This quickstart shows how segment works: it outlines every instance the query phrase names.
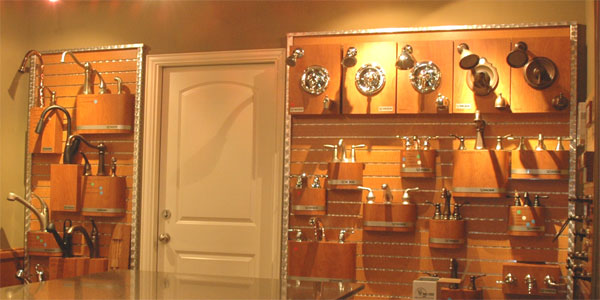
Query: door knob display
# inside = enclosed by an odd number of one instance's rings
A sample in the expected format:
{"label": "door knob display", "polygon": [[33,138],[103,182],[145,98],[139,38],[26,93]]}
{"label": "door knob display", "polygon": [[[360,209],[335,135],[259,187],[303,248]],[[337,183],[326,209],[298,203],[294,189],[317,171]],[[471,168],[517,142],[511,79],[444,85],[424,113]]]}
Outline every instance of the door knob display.
{"label": "door knob display", "polygon": [[170,240],[171,239],[169,234],[167,233],[163,233],[165,234],[160,234],[158,239],[159,239],[160,242],[164,243],[168,243]]}

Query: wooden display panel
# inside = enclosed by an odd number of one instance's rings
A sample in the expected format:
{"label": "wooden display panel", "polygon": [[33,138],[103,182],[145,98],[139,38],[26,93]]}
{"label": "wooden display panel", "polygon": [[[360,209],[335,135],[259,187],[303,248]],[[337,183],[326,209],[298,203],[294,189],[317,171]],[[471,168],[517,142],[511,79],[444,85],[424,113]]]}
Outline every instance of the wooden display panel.
{"label": "wooden display panel", "polygon": [[30,111],[29,121],[28,153],[45,153],[60,154],[63,152],[62,143],[62,133],[63,113],[56,110],[51,111],[47,113],[44,122],[44,128],[41,134],[34,133],[42,113],[45,108],[37,107],[33,107]]}
{"label": "wooden display panel", "polygon": [[[90,232],[92,228],[90,219],[94,219],[98,227],[100,242],[100,257],[108,260],[112,248],[111,270],[120,269],[127,269],[129,265],[130,233],[132,221],[132,201],[134,168],[137,164],[134,160],[134,134],[132,129],[128,133],[91,135],[84,137],[92,144],[104,143],[107,149],[105,155],[106,163],[103,169],[110,170],[109,163],[114,156],[117,160],[117,174],[122,177],[121,182],[125,185],[122,190],[123,212],[116,216],[84,216],[82,212],[63,211],[52,209],[57,206],[63,206],[64,197],[55,195],[66,188],[74,188],[64,182],[53,183],[50,175],[52,166],[77,168],[78,177],[82,179],[83,169],[83,159],[79,153],[75,156],[73,165],[63,165],[61,155],[32,155],[31,180],[31,190],[45,200],[50,209],[51,222],[61,225],[66,218],[73,220],[73,226],[80,225]],[[74,51],[74,55],[83,63],[90,62],[93,68],[99,71],[104,79],[111,94],[104,97],[128,97],[133,105],[137,88],[138,64],[144,65],[138,58],[140,49],[135,48],[94,51]],[[44,84],[56,94],[57,104],[66,108],[73,118],[73,133],[77,133],[75,129],[75,101],[80,94],[84,78],[83,69],[70,60],[64,63],[60,62],[62,53],[43,54],[44,66]],[[98,152],[82,144],[79,150],[84,152],[90,161],[92,174],[97,174]],[[76,234],[73,240],[74,252],[87,257],[89,251],[80,234]],[[32,257],[31,266],[40,263],[45,271],[50,273],[58,271],[51,267],[48,257]],[[60,152],[62,152],[66,138],[66,119],[63,117]],[[117,95],[117,86],[114,76],[122,77],[123,83],[122,88],[124,95]],[[33,216],[31,224],[31,230],[39,229],[39,223]],[[98,92],[99,79],[95,75],[93,92]],[[118,233],[113,242],[112,235],[118,226]],[[130,114],[133,119],[133,106]],[[29,135],[35,134],[31,129]],[[49,129],[48,123],[44,131]],[[95,114],[90,112],[92,118]],[[34,201],[34,206],[39,205]]]}
{"label": "wooden display panel", "polygon": [[[432,61],[440,69],[441,75],[441,82],[439,87],[435,90],[426,94],[422,94],[413,88],[409,76],[412,70],[397,70],[397,84],[396,111],[398,114],[407,113],[450,113],[452,108],[453,70],[453,56],[455,52],[453,42],[449,40],[447,41],[433,41],[399,41],[397,45],[397,51],[399,55],[405,45],[410,45],[413,49],[413,55],[417,62],[423,62]],[[439,93],[448,98],[448,109],[444,110],[439,110],[435,102]]]}
{"label": "wooden display panel", "polygon": [[565,98],[570,99],[570,93],[571,77],[570,66],[571,46],[569,37],[549,37],[545,38],[530,38],[514,39],[512,44],[522,41],[527,44],[529,61],[535,57],[545,57],[553,61],[557,68],[558,75],[553,84],[548,88],[541,90],[536,89],[527,84],[524,75],[524,67],[520,68],[511,68],[511,109],[513,113],[546,112],[560,112],[567,113],[569,108],[559,111],[552,106],[552,99],[562,93]]}
{"label": "wooden display panel", "polygon": [[[340,94],[342,66],[341,65],[341,45],[307,45],[301,47],[304,51],[304,56],[297,59],[295,67],[289,67],[289,96],[290,114],[340,114],[341,106],[341,94]],[[307,92],[300,86],[301,78],[307,67],[316,65],[323,67],[328,71],[329,77],[329,82],[325,91],[318,95],[314,95]],[[324,109],[324,100],[327,96],[332,102],[329,109]],[[297,48],[292,46],[290,53]]]}
{"label": "wooden display panel", "polygon": [[561,151],[545,150],[541,151],[529,150],[514,150],[511,154],[511,178],[516,179],[546,179],[551,180],[568,179],[569,167],[569,151]]}
{"label": "wooden display panel", "polygon": [[398,232],[411,232],[415,230],[416,219],[417,215],[417,208],[415,204],[408,204],[394,203],[390,204],[380,203],[363,203],[363,230]]}
{"label": "wooden display panel", "polygon": [[[567,274],[565,266],[569,247],[567,231],[563,232],[554,243],[552,239],[561,227],[558,221],[567,218],[568,206],[568,180],[507,180],[506,193],[531,191],[551,197],[543,201],[546,217],[545,232],[537,238],[511,237],[506,234],[510,200],[505,198],[484,198],[458,199],[463,205],[461,212],[465,222],[465,245],[455,249],[441,249],[429,247],[429,225],[434,209],[428,202],[440,203],[440,191],[443,186],[452,190],[453,154],[459,143],[449,134],[466,136],[467,149],[473,149],[474,139],[473,114],[400,114],[393,116],[293,116],[291,122],[290,174],[294,175],[307,174],[326,175],[332,152],[322,150],[322,144],[334,144],[342,137],[347,144],[367,144],[365,148],[356,150],[356,161],[364,163],[363,185],[373,189],[377,201],[381,202],[385,194],[379,187],[384,183],[390,186],[395,199],[400,199],[405,188],[421,187],[410,195],[418,210],[414,233],[396,233],[365,230],[363,202],[367,193],[353,190],[327,190],[327,213],[321,217],[329,240],[337,237],[341,229],[354,229],[355,233],[347,236],[346,241],[357,245],[356,279],[365,284],[365,289],[357,294],[355,299],[392,298],[410,298],[412,294],[412,281],[427,272],[448,273],[447,259],[453,257],[458,259],[459,277],[469,274],[487,274],[478,280],[478,287],[483,295],[476,299],[501,299],[509,297],[502,292],[502,288],[496,281],[502,280],[502,265],[515,261],[545,261],[558,266],[562,274]],[[505,48],[494,66],[506,65],[506,56],[510,50],[512,40],[531,37],[568,37],[570,33],[568,25],[543,28],[516,28],[423,32],[404,32],[388,34],[350,34],[314,36],[307,35],[290,37],[290,45],[299,46],[315,44],[337,43],[342,44],[397,41],[469,40],[497,38],[506,40]],[[569,114],[515,114],[497,111],[493,114],[481,114],[488,125],[485,130],[487,149],[493,149],[497,137],[511,133],[515,136],[569,136]],[[400,175],[401,165],[399,158],[404,145],[396,136],[413,136],[440,136],[432,142],[432,149],[436,149],[435,178],[407,178]],[[308,224],[309,216],[289,215],[289,228],[302,231],[304,237],[312,237],[315,231]],[[516,149],[518,141],[504,141],[504,149]],[[547,149],[554,149],[553,140],[546,140]],[[462,281],[460,289],[468,289],[468,282]],[[492,100],[489,107],[495,111]],[[289,233],[290,239],[294,239],[294,233]],[[485,56],[472,47],[475,53]]]}
{"label": "wooden display panel", "polygon": [[453,175],[452,182],[453,188],[452,190],[454,197],[489,197],[496,198],[505,196],[509,173],[510,151],[480,150],[455,150],[453,156]]}
{"label": "wooden display panel", "polygon": [[437,154],[436,150],[402,150],[400,158],[401,165],[400,176],[410,178],[410,177],[421,178],[435,178],[436,162],[436,156]]}
{"label": "wooden display panel", "polygon": [[429,247],[447,249],[454,249],[463,247],[466,241],[465,236],[465,220],[437,220],[431,219],[429,222]]}
{"label": "wooden display panel", "polygon": [[27,244],[28,254],[31,256],[62,256],[62,251],[60,247],[56,241],[54,237],[51,232],[33,231],[27,231]]}
{"label": "wooden display panel", "polygon": [[[383,42],[379,43],[358,43],[344,45],[344,54],[349,47],[355,47],[358,51],[356,56],[357,62],[355,66],[350,68],[343,68],[343,82],[342,99],[343,97],[342,110],[343,114],[394,114],[396,111],[396,70],[395,66],[396,56],[396,44],[392,42]],[[355,79],[357,71],[365,64],[372,64],[374,63],[380,65],[383,69],[385,73],[385,84],[380,92],[371,96],[366,96],[360,93],[355,84]]]}
{"label": "wooden display panel", "polygon": [[[556,265],[528,264],[524,263],[504,263],[502,269],[502,278],[504,279],[508,273],[511,273],[515,280],[515,284],[502,284],[502,291],[506,294],[517,295],[521,297],[530,295],[536,297],[533,299],[563,299],[566,295],[566,290],[564,286],[561,288],[549,287],[545,284],[544,279],[546,275],[550,275],[556,283],[565,283],[561,278],[562,275],[560,267]],[[526,275],[530,275],[535,281],[535,283],[529,291],[528,286],[525,282]]]}
{"label": "wooden display panel", "polygon": [[327,189],[355,189],[362,184],[363,180],[363,175],[364,163],[356,162],[337,162],[333,163],[328,163],[327,173],[328,177],[327,184]]}
{"label": "wooden display panel", "polygon": [[526,206],[511,206],[509,209],[508,226],[507,234],[514,236],[528,236],[533,237],[542,235],[546,232],[545,226],[546,220],[544,210],[544,208],[540,206],[536,207]]}
{"label": "wooden display panel", "polygon": [[510,50],[510,39],[499,38],[497,39],[473,39],[455,40],[453,45],[457,46],[462,43],[468,44],[470,51],[484,58],[496,68],[499,78],[497,87],[489,94],[485,96],[476,95],[467,84],[467,78],[471,71],[462,69],[459,65],[460,55],[455,48],[454,61],[454,79],[453,106],[452,113],[474,113],[477,109],[484,113],[509,113],[508,109],[502,111],[495,108],[494,105],[497,96],[501,93],[509,104],[511,95],[510,90],[510,68],[506,62],[506,56]]}
{"label": "wooden display panel", "polygon": [[126,178],[118,176],[83,176],[82,209],[82,215],[87,216],[106,216],[111,217],[124,215],[126,211]]}
{"label": "wooden display panel", "polygon": [[90,94],[86,95],[77,95],[76,100],[75,121],[77,133],[82,134],[107,134],[130,133],[133,131],[134,105],[134,96],[130,94]]}
{"label": "wooden display panel", "polygon": [[326,188],[313,188],[307,187],[301,189],[291,188],[291,210],[293,214],[300,215],[325,215],[326,211]]}
{"label": "wooden display panel", "polygon": [[355,268],[356,244],[352,243],[322,242],[304,242],[288,241],[288,276],[295,278],[327,278],[339,280],[355,280]]}
{"label": "wooden display panel", "polygon": [[51,200],[49,207],[51,211],[79,212],[81,205],[81,184],[83,173],[83,166],[74,164],[52,164],[50,175],[52,189],[51,192]]}

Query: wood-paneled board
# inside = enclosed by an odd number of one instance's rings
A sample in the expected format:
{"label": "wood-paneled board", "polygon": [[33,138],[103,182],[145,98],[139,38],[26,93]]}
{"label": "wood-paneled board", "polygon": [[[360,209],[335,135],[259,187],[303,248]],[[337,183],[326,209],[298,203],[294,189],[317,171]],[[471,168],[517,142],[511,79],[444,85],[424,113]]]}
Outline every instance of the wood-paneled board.
{"label": "wood-paneled board", "polygon": [[[132,207],[134,169],[136,165],[134,158],[135,146],[134,139],[135,129],[131,133],[121,134],[84,134],[84,138],[94,145],[103,142],[106,146],[104,169],[106,174],[111,175],[111,158],[116,158],[117,162],[116,175],[126,177],[126,212],[120,217],[105,217],[101,216],[91,217],[82,216],[81,212],[66,212],[50,211],[50,221],[54,223],[58,232],[63,235],[63,222],[67,219],[72,220],[73,226],[82,225],[89,233],[92,228],[90,220],[93,219],[96,223],[99,231],[100,257],[108,257],[112,233],[117,224],[126,225],[127,230],[135,228]],[[139,47],[109,47],[98,50],[72,51],[80,62],[91,62],[92,68],[100,73],[106,83],[109,93],[117,93],[117,84],[114,78],[118,76],[122,79],[122,93],[136,95],[138,88],[138,82],[141,78],[139,70],[141,56]],[[62,52],[49,51],[42,55],[44,64],[43,85],[56,92],[56,102],[70,113],[73,120],[72,128],[73,134],[77,134],[75,114],[77,94],[81,94],[84,81],[83,69],[66,56],[65,62],[61,63]],[[49,206],[56,200],[51,198],[50,170],[52,164],[62,164],[62,154],[33,153],[31,157],[30,190],[42,198]],[[94,176],[98,168],[98,151],[81,143],[79,150],[85,153],[91,165],[91,171]],[[82,252],[87,256],[89,252],[80,233],[74,233],[74,253]],[[31,257],[30,269],[38,262],[48,271],[48,257]],[[129,261],[130,240],[125,240],[126,245],[120,245],[124,251],[120,254]],[[32,214],[30,230],[39,230],[39,223]],[[63,146],[67,139],[67,125],[64,117],[62,141]],[[93,93],[97,93],[99,85],[98,76],[93,76]],[[81,155],[77,154],[73,162],[82,166],[84,162]],[[45,91],[44,98],[47,106],[50,100],[50,93]],[[40,74],[36,74],[35,90],[39,85]],[[34,206],[39,207],[38,201],[33,201]],[[33,131],[28,135],[36,135]],[[37,97],[33,102],[38,103]]]}
{"label": "wood-paneled board", "polygon": [[[427,202],[443,203],[440,198],[442,186],[452,190],[453,153],[458,147],[458,142],[451,134],[465,136],[467,149],[473,149],[475,142],[474,110],[479,108],[486,123],[485,132],[486,149],[494,149],[497,135],[524,136],[529,149],[536,149],[538,133],[544,135],[548,149],[555,149],[557,136],[566,137],[571,135],[570,116],[566,111],[546,113],[544,106],[539,113],[500,111],[493,107],[495,96],[476,97],[464,103],[474,103],[471,109],[458,112],[455,104],[465,99],[457,100],[457,92],[468,88],[459,69],[455,58],[449,67],[440,57],[441,53],[426,54],[415,51],[416,60],[439,59],[443,68],[455,68],[443,79],[441,87],[450,99],[450,109],[440,113],[432,103],[422,104],[423,98],[433,102],[434,97],[407,90],[401,91],[400,84],[408,84],[406,71],[397,70],[396,100],[396,115],[372,115],[366,110],[357,115],[350,115],[344,108],[338,116],[304,116],[294,114],[291,119],[290,171],[290,187],[295,186],[295,177],[303,173],[324,175],[334,153],[323,144],[335,144],[342,137],[346,145],[366,144],[366,148],[356,150],[356,160],[365,164],[362,186],[373,188],[377,203],[384,200],[383,183],[391,187],[395,202],[399,202],[406,188],[420,187],[418,191],[412,192],[412,199],[417,205],[417,219],[415,232],[380,232],[363,230],[363,206],[366,201],[367,191],[327,191],[326,215],[320,216],[329,241],[335,240],[341,229],[356,231],[345,240],[357,244],[356,269],[356,280],[366,286],[355,299],[395,298],[412,299],[412,281],[426,273],[436,273],[443,277],[449,277],[450,257],[458,260],[458,274],[463,280],[459,287],[467,289],[470,275],[487,274],[476,281],[486,299],[505,299],[501,286],[495,282],[502,279],[502,265],[516,261],[533,262],[545,262],[560,266],[562,276],[560,281],[565,283],[567,274],[566,266],[569,244],[569,234],[565,230],[555,243],[551,240],[568,214],[569,180],[525,180],[509,179],[506,193],[523,192],[550,196],[542,202],[546,213],[545,233],[539,237],[512,237],[506,234],[509,210],[514,201],[507,198],[474,198],[453,200],[463,204],[461,212],[466,222],[466,244],[458,249],[435,249],[428,246],[428,220],[434,215],[434,207]],[[506,63],[506,56],[512,48],[510,42],[527,38],[569,37],[569,26],[542,28],[469,30],[370,34],[288,35],[288,45],[291,50],[304,45],[320,45],[329,44],[344,45],[374,42],[397,42],[397,51],[410,40],[417,47],[430,41],[453,44],[466,41],[471,43],[473,51],[492,46],[495,57],[494,64],[504,79],[497,89],[507,100],[523,98],[529,95],[511,93],[511,78],[523,80],[521,70],[512,70]],[[438,140],[432,140],[432,149],[438,150],[435,178],[408,178],[400,176],[400,151],[404,149],[404,142],[399,136],[439,136]],[[313,228],[309,223],[311,216],[290,214],[288,228],[301,231],[310,241],[314,235]],[[518,146],[518,140],[503,142],[505,149],[512,150]],[[294,240],[296,233],[290,233],[289,238]],[[502,44],[503,49],[493,48],[498,44]],[[566,93],[571,92],[569,80]],[[459,56],[453,47],[454,58]],[[290,89],[297,82],[289,82]],[[562,142],[568,150],[568,142]],[[342,99],[346,99],[342,88]],[[332,259],[331,264],[340,263]],[[492,39],[488,44],[484,39]]]}

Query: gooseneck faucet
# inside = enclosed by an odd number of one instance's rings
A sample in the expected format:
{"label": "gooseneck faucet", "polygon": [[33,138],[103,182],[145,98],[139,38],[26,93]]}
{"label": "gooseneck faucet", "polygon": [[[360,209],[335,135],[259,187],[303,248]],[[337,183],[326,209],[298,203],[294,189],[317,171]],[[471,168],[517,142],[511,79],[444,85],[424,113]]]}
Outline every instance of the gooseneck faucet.
{"label": "gooseneck faucet", "polygon": [[[47,107],[43,110],[35,129],[35,133],[40,134],[41,134],[44,128],[45,124],[44,120],[49,111],[54,110],[58,110],[62,111],[65,115],[67,119],[67,136],[71,136],[71,117],[68,111],[63,107],[59,105],[54,104],[52,105]],[[66,150],[66,145],[65,147],[65,152]],[[63,157],[63,161],[64,163],[64,159]]]}
{"label": "gooseneck faucet", "polygon": [[47,231],[48,221],[48,208],[45,202],[40,198],[37,195],[33,194],[38,199],[41,204],[41,212],[28,202],[16,194],[11,192],[9,192],[6,200],[19,202],[27,208],[33,212],[38,219],[40,223],[40,229],[45,232]]}
{"label": "gooseneck faucet", "polygon": [[86,229],[80,225],[69,227],[65,234],[65,238],[63,240],[65,247],[66,253],[63,253],[63,257],[73,257],[72,248],[72,238],[74,231],[78,231],[83,235],[89,249],[90,258],[94,258],[95,256],[94,246],[90,237]]}
{"label": "gooseneck faucet", "polygon": [[62,64],[63,62],[64,64],[66,55],[69,54],[72,58],[75,63],[84,69],[84,73],[85,77],[84,76],[83,94],[92,94],[92,91],[90,83],[91,77],[93,72],[91,64],[88,61],[83,64],[79,61],[73,53],[69,51],[66,51],[62,53],[61,62]]}
{"label": "gooseneck faucet", "polygon": [[80,135],[77,134],[69,136],[69,137],[65,146],[65,150],[63,158],[63,164],[73,164],[73,158],[76,154],[79,148],[80,142],[84,142],[88,146],[97,150],[98,150],[99,156],[97,176],[105,176],[104,167],[104,157],[106,150],[105,144],[101,142],[97,145],[92,144]]}
{"label": "gooseneck faucet", "polygon": [[325,230],[322,223],[321,219],[313,217],[309,220],[309,224],[313,226],[314,226],[315,241],[326,241]]}
{"label": "gooseneck faucet", "polygon": [[475,117],[474,121],[476,130],[477,131],[475,148],[476,150],[480,150],[485,149],[484,136],[484,129],[486,125],[486,121],[481,118],[481,114],[479,110],[478,109],[475,113]]}
{"label": "gooseneck faucet", "polygon": [[106,86],[105,82],[103,78],[97,70],[93,70],[94,72],[98,77],[100,81],[99,85],[99,89],[98,94],[105,94],[106,92]]}

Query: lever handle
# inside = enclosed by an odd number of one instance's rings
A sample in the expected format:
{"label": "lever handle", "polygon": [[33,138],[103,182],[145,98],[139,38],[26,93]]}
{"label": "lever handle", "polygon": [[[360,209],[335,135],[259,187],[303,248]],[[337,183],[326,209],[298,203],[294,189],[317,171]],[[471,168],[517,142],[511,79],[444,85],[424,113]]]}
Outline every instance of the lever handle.
{"label": "lever handle", "polygon": [[545,284],[549,287],[556,288],[561,287],[565,287],[566,285],[566,283],[559,283],[555,282],[551,275],[546,275],[544,279]]}

